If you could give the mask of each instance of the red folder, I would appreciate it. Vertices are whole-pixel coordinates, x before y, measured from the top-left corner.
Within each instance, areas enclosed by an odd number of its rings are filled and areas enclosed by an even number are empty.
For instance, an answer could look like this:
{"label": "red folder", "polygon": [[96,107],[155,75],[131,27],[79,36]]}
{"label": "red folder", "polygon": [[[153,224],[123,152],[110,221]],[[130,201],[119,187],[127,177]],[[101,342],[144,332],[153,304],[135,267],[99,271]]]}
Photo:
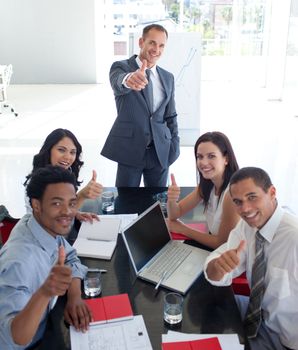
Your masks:
{"label": "red folder", "polygon": [[121,294],[117,295],[109,296],[99,298],[87,299],[84,300],[92,311],[93,320],[90,324],[95,324],[111,322],[133,318],[133,313],[129,299],[127,294]]}
{"label": "red folder", "polygon": [[199,340],[175,342],[163,343],[162,346],[162,350],[222,350],[221,346],[217,337],[211,337],[213,338],[199,339]]}
{"label": "red folder", "polygon": [[[208,231],[207,227],[205,223],[189,223],[186,225],[192,228],[200,231],[201,232],[207,233]],[[171,232],[171,236],[173,240],[189,240],[192,239],[188,237],[183,234],[179,233]]]}

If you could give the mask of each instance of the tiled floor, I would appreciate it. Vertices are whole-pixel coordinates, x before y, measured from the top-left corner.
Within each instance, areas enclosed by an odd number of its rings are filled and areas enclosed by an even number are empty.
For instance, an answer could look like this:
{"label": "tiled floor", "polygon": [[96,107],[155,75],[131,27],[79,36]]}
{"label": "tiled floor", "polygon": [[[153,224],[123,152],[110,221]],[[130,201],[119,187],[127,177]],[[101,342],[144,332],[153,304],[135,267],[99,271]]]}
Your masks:
{"label": "tiled floor", "polygon": [[[0,204],[5,204],[13,216],[20,217],[24,212],[24,189],[22,185],[26,175],[31,169],[32,157],[39,149],[47,134],[57,127],[67,128],[74,132],[83,146],[83,158],[85,162],[80,178],[87,182],[91,176],[92,168],[98,171],[98,180],[105,186],[113,186],[115,180],[116,164],[100,156],[100,151],[115,117],[114,99],[109,84],[100,85],[17,85],[9,87],[9,96],[19,114],[17,118],[5,111],[0,117]],[[227,134],[233,145],[240,166],[254,165],[262,167],[268,171],[277,187],[280,202],[298,213],[298,202],[295,197],[298,192],[298,119],[298,107],[296,102],[297,90],[287,91],[282,102],[267,101],[265,90],[229,84],[219,84],[204,82],[201,88],[201,117],[200,122],[201,132],[219,130]],[[181,186],[194,186],[196,182],[196,173],[192,147],[181,147],[181,155],[171,168],[171,172],[175,173],[177,181]]]}

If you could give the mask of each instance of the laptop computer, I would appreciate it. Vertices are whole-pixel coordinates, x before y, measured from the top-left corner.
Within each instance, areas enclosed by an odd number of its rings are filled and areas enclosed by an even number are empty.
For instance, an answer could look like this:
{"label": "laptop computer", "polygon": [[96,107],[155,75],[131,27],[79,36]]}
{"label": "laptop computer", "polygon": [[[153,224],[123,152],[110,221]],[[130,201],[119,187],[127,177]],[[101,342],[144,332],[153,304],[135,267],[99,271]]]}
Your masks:
{"label": "laptop computer", "polygon": [[180,241],[176,241],[172,240],[166,224],[164,216],[159,202],[157,201],[123,230],[122,235],[131,261],[138,278],[157,284],[174,291],[185,294],[197,278],[202,272],[205,260],[209,252],[202,249],[185,244]]}

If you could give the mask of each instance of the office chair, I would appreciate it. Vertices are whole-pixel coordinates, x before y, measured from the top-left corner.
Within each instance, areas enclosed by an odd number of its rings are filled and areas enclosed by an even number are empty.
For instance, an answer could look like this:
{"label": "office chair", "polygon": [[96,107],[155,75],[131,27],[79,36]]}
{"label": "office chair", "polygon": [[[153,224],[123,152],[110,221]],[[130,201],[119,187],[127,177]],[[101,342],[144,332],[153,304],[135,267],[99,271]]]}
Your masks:
{"label": "office chair", "polygon": [[13,228],[19,220],[20,219],[14,218],[10,215],[8,211],[4,205],[0,205],[0,249],[8,239],[11,232]]}
{"label": "office chair", "polygon": [[12,65],[11,64],[4,66],[2,70],[2,74],[0,71],[0,115],[2,112],[2,107],[6,108],[10,107],[10,111],[16,116],[18,116],[18,114],[14,109],[14,108],[9,102],[7,96],[7,87],[9,86],[11,78],[13,72]]}

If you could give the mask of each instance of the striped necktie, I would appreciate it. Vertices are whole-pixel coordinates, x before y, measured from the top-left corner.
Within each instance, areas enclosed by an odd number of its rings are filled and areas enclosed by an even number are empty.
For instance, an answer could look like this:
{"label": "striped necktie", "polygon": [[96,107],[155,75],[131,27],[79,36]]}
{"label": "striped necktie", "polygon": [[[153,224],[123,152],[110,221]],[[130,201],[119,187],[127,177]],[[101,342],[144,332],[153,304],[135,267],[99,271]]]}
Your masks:
{"label": "striped necktie", "polygon": [[148,83],[146,88],[147,92],[147,96],[149,104],[149,109],[152,114],[153,112],[153,86],[151,78],[152,76],[152,71],[149,69],[146,70],[146,71]]}
{"label": "striped necktie", "polygon": [[262,317],[261,305],[265,289],[265,282],[264,284],[266,269],[266,263],[265,259],[264,248],[265,240],[258,230],[256,233],[256,238],[255,247],[256,251],[255,260],[252,269],[252,280],[250,298],[248,307],[246,315],[244,322],[244,327],[246,334],[247,338],[253,338],[257,335],[259,327],[261,323]]}

